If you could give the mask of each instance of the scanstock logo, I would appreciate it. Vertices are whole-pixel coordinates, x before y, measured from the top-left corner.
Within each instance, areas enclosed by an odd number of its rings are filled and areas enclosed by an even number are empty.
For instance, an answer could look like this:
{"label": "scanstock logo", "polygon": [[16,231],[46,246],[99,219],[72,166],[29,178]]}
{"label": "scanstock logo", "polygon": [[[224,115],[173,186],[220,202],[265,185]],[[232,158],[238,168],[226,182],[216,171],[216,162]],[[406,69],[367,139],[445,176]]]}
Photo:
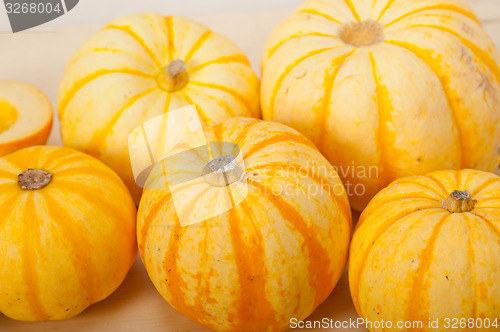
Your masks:
{"label": "scanstock logo", "polygon": [[78,4],[79,0],[3,0],[13,33],[18,32],[41,25],[63,15],[72,9]]}

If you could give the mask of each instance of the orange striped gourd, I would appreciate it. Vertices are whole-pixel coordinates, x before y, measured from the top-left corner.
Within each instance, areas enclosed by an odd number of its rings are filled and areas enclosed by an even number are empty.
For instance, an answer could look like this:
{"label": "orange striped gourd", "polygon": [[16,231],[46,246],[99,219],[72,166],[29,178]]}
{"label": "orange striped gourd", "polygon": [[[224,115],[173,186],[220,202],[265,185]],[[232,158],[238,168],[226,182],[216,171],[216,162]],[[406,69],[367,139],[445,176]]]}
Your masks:
{"label": "orange striped gourd", "polygon": [[138,203],[142,191],[135,184],[129,159],[127,143],[130,132],[147,120],[173,109],[192,104],[196,105],[199,115],[205,125],[210,125],[235,116],[260,117],[259,102],[259,82],[246,57],[239,48],[226,38],[191,20],[176,16],[165,17],[158,14],[150,13],[124,16],[114,20],[83,44],[74,54],[66,68],[59,92],[59,112],[63,141],[66,146],[85,152],[103,161],[120,175]]}
{"label": "orange striped gourd", "polygon": [[263,74],[261,94],[263,119],[277,121],[294,127],[313,141],[332,164],[336,167],[348,190],[353,207],[361,211],[377,192],[399,177],[423,174],[436,170],[470,168],[492,171],[500,164],[500,56],[497,49],[466,2],[461,0],[308,0],[276,28],[269,39],[263,57]]}
{"label": "orange striped gourd", "polygon": [[[237,206],[214,217],[210,212],[212,207],[222,203],[208,190],[200,190],[199,181],[182,185],[185,196],[191,197],[188,213],[207,217],[201,222],[182,227],[178,217],[183,211],[177,211],[170,190],[158,187],[166,180],[161,176],[150,175],[149,184],[145,190],[138,212],[138,239],[140,254],[150,277],[159,292],[175,309],[203,326],[219,331],[281,331],[289,328],[291,318],[304,319],[329,295],[344,270],[351,229],[351,216],[345,189],[334,169],[307,138],[292,129],[281,124],[246,118],[234,118],[203,130],[207,142],[235,143],[241,148],[245,169],[240,177],[247,182],[248,194]],[[196,148],[199,139],[193,134],[178,145],[184,149]],[[235,192],[229,189],[234,199]]]}
{"label": "orange striped gourd", "polygon": [[0,312],[14,319],[26,321],[57,320],[70,318],[80,313],[90,305],[107,297],[121,284],[135,259],[137,251],[135,231],[136,209],[131,196],[121,179],[108,167],[96,159],[68,148],[40,146],[23,149],[0,158],[0,282]]}
{"label": "orange striped gourd", "polygon": [[[352,240],[349,261],[349,282],[354,303],[360,316],[373,322],[371,331],[382,331],[380,320],[393,322],[393,329],[397,322],[422,322],[421,328],[412,329],[422,331],[449,331],[454,324],[462,330],[472,329],[498,330],[500,306],[500,250],[500,178],[494,174],[475,170],[465,170],[457,171],[447,170],[397,180],[377,194],[362,213]],[[429,326],[429,319],[434,322],[438,318],[439,326]],[[399,331],[412,331],[409,324]],[[450,323],[446,329],[446,318]]]}

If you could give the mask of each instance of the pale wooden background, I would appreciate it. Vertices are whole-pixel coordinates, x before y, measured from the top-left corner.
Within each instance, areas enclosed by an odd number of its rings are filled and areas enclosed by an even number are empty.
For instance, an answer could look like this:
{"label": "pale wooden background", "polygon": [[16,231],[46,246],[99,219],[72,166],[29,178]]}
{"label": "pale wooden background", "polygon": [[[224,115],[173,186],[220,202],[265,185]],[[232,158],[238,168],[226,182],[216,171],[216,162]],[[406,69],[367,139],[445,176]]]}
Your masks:
{"label": "pale wooden background", "polygon": [[[138,259],[121,287],[107,299],[88,308],[84,313],[70,320],[59,322],[25,323],[15,321],[0,315],[0,331],[13,332],[32,332],[37,331],[70,332],[93,331],[101,332],[156,331],[202,332],[206,330],[173,310],[156,291],[148,278],[142,263]],[[14,35],[4,29],[0,33],[0,79],[14,79],[28,82],[42,89],[49,97],[55,105],[58,84],[62,76],[64,65],[72,53],[88,36],[97,31],[102,24],[82,25],[62,28],[51,25],[41,27]],[[280,4],[286,8],[241,14],[209,15],[211,16],[188,15],[206,24],[214,30],[226,35],[237,43],[250,58],[254,68],[259,71],[261,55],[266,38],[274,26],[291,12],[295,6],[296,0],[291,1],[287,6],[280,0]],[[325,317],[340,321],[357,318],[349,293],[347,277],[345,273],[331,295],[308,319],[312,320],[320,320]],[[495,43],[500,47],[500,0],[469,0]],[[166,14],[172,13],[167,1],[158,1],[155,5],[156,11]],[[60,145],[59,125],[57,121],[48,144]],[[119,0],[120,6],[127,6],[127,2]],[[77,6],[73,15],[77,15]]]}

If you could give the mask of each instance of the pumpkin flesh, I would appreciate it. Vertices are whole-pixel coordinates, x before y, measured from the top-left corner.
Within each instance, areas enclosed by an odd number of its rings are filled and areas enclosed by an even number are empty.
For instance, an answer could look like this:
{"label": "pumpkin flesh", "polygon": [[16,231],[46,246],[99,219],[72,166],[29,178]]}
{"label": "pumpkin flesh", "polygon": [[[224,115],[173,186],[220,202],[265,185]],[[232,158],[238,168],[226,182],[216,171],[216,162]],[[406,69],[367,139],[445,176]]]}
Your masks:
{"label": "pumpkin flesh", "polygon": [[20,149],[30,146],[38,145],[46,143],[51,132],[53,117],[51,104],[47,97],[39,90],[32,86],[21,82],[4,80],[0,80],[0,156],[6,155]]}

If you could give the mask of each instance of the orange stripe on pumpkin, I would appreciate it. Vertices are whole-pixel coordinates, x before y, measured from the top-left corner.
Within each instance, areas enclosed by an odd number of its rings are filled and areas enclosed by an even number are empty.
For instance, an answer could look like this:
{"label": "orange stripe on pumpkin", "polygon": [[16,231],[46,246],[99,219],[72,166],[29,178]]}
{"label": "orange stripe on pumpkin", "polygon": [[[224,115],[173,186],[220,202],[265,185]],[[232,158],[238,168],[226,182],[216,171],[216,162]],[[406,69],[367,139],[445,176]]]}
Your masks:
{"label": "orange stripe on pumpkin", "polygon": [[392,113],[394,109],[392,102],[389,96],[389,92],[386,86],[381,83],[381,76],[378,75],[376,68],[376,64],[372,53],[369,53],[369,58],[371,63],[376,90],[377,103],[378,127],[377,131],[378,141],[378,147],[380,151],[380,165],[382,169],[380,178],[383,185],[388,185],[391,181],[389,174],[397,174],[396,170],[393,169],[392,164],[388,161],[394,161],[394,153],[389,153],[389,148],[394,145],[395,139],[395,133],[390,129],[393,122]]}
{"label": "orange stripe on pumpkin", "polygon": [[[2,177],[6,179],[7,179],[18,180],[14,178],[14,174],[12,172],[2,169],[0,169],[0,177]],[[15,175],[17,175],[16,173]]]}
{"label": "orange stripe on pumpkin", "polygon": [[278,78],[275,83],[270,100],[269,109],[269,118],[272,119],[274,114],[275,105],[275,101],[278,93],[282,87],[281,85],[283,81],[287,78],[291,71],[301,63],[308,59],[312,58],[312,57],[325,52],[335,49],[335,47],[329,47],[331,48],[326,48],[315,50],[309,52],[303,56],[298,58],[285,68],[281,75]]}
{"label": "orange stripe on pumpkin", "polygon": [[52,173],[68,169],[73,166],[73,163],[78,166],[82,166],[82,155],[78,153],[71,151],[66,148],[58,148],[60,149],[55,149],[43,155],[40,165],[37,165],[39,168]]}
{"label": "orange stripe on pumpkin", "polygon": [[213,64],[225,64],[238,63],[242,64],[249,65],[248,58],[247,60],[246,56],[239,54],[235,54],[237,55],[227,56],[222,56],[216,59],[199,64],[188,69],[188,73],[193,73],[203,69],[208,66],[212,65]]}
{"label": "orange stripe on pumpkin", "polygon": [[244,154],[244,158],[247,159],[254,155],[256,153],[274,144],[286,142],[291,142],[303,145],[311,148],[315,150],[317,149],[312,142],[301,134],[295,134],[284,132],[285,133],[280,133],[270,137],[262,140],[255,144],[247,150]]}
{"label": "orange stripe on pumpkin", "polygon": [[277,43],[274,47],[269,50],[268,55],[268,59],[272,57],[281,46],[290,41],[298,38],[311,36],[326,37],[336,39],[337,37],[333,35],[326,34],[318,32],[312,32],[310,33],[300,34],[296,34],[289,36],[285,39]]}
{"label": "orange stripe on pumpkin", "polygon": [[495,224],[498,224],[498,222],[493,221],[489,219],[486,215],[481,212],[475,211],[473,209],[472,213],[473,215],[479,219],[480,219],[480,221],[488,226],[497,237],[499,246],[500,246],[500,228],[495,227]]}
{"label": "orange stripe on pumpkin", "polygon": [[433,175],[429,174],[427,174],[426,177],[430,179],[441,189],[443,194],[446,199],[450,193],[450,192],[439,179],[435,178]]}
{"label": "orange stripe on pumpkin", "polygon": [[111,133],[113,129],[121,118],[123,114],[127,109],[133,105],[140,99],[145,97],[159,88],[153,87],[131,97],[127,100],[126,104],[115,113],[112,118],[102,129],[98,130],[94,133],[87,146],[85,150],[88,154],[95,155],[106,142],[106,140]]}
{"label": "orange stripe on pumpkin", "polygon": [[461,215],[463,219],[464,218],[468,232],[467,241],[467,256],[466,260],[469,264],[469,268],[468,271],[471,275],[471,283],[474,290],[472,305],[472,318],[477,318],[477,304],[479,300],[478,298],[479,288],[477,282],[477,269],[475,268],[476,262],[476,258],[474,250],[472,241],[473,237],[471,234],[472,230],[471,225],[477,226],[471,223],[468,213],[464,213]]}
{"label": "orange stripe on pumpkin", "polygon": [[151,68],[152,70],[156,70],[156,68],[153,60],[153,64],[152,64],[144,59],[124,50],[118,49],[105,48],[101,48],[97,47],[99,48],[88,49],[90,50],[84,52],[80,54],[69,62],[69,64],[73,64],[80,60],[83,57],[87,55],[92,55],[92,53],[97,52],[121,53],[130,56],[130,57],[135,59]]}
{"label": "orange stripe on pumpkin", "polygon": [[168,62],[174,60],[175,46],[175,36],[173,24],[173,16],[170,16],[165,18],[165,22],[167,34],[167,58]]}
{"label": "orange stripe on pumpkin", "polygon": [[262,121],[258,120],[254,120],[245,125],[245,126],[240,132],[237,136],[233,141],[234,143],[239,145],[241,150],[242,149],[242,145],[245,143],[241,141],[247,138],[247,136],[251,129],[253,129],[254,126],[260,123],[262,123]]}
{"label": "orange stripe on pumpkin", "polygon": [[202,121],[205,126],[208,126],[212,125],[212,121],[199,105],[199,104],[193,102],[193,101],[187,92],[181,90],[181,91],[178,92],[185,100],[188,104],[195,106],[196,110]]}
{"label": "orange stripe on pumpkin", "polygon": [[115,29],[121,31],[122,31],[133,38],[146,52],[151,58],[154,62],[157,67],[161,69],[162,66],[160,62],[154,52],[148,47],[143,38],[139,36],[136,32],[133,31],[130,26],[126,26],[109,25],[103,29]]}
{"label": "orange stripe on pumpkin", "polygon": [[309,282],[312,288],[315,292],[315,299],[313,305],[314,309],[328,296],[333,288],[333,277],[334,271],[328,271],[331,264],[329,254],[320,242],[317,235],[300,213],[289,203],[282,196],[273,194],[271,190],[264,185],[248,178],[249,185],[257,188],[262,192],[269,192],[272,194],[266,196],[268,200],[278,211],[285,221],[288,226],[296,230],[303,237],[303,248],[307,250],[307,254],[309,258],[309,266],[308,270],[309,276]]}
{"label": "orange stripe on pumpkin", "polygon": [[167,205],[172,204],[171,200],[172,198],[170,191],[165,190],[165,194],[160,197],[152,206],[148,206],[148,213],[139,219],[143,222],[142,226],[137,230],[140,235],[140,240],[139,249],[143,258],[146,259],[145,255],[146,253],[145,248],[149,240],[148,235],[152,224],[157,220],[162,209]]}
{"label": "orange stripe on pumpkin", "polygon": [[386,43],[401,47],[413,53],[418,58],[428,65],[440,81],[451,112],[451,117],[458,136],[457,153],[460,163],[460,168],[468,164],[468,153],[464,152],[463,142],[467,142],[462,126],[462,122],[458,120],[460,117],[458,113],[461,108],[460,105],[460,99],[455,91],[451,90],[451,82],[449,76],[444,71],[440,63],[440,56],[436,59],[434,59],[432,51],[420,48],[412,44],[406,42],[386,41]]}
{"label": "orange stripe on pumpkin", "polygon": [[[373,240],[360,255],[359,264],[357,265],[358,269],[357,273],[349,273],[349,282],[354,305],[358,313],[360,313],[359,295],[360,287],[360,281],[366,267],[365,264],[371,251],[381,237],[395,224],[399,222],[401,218],[406,217],[415,213],[421,213],[427,210],[436,208],[432,205],[425,207],[420,206],[414,209],[401,211],[390,218],[383,220],[384,225],[377,228],[377,232],[373,233],[376,229],[372,230],[373,235],[369,237]],[[364,222],[363,218],[364,214],[362,214],[355,229],[359,230],[361,226]],[[356,241],[354,237],[352,241]],[[430,212],[435,213],[435,210]],[[356,238],[356,232],[354,236]]]}
{"label": "orange stripe on pumpkin", "polygon": [[214,89],[222,91],[230,95],[242,105],[251,113],[253,112],[253,109],[249,101],[238,92],[237,91],[222,85],[207,83],[200,82],[194,81],[190,81],[189,84],[192,85],[203,87],[211,89]]}
{"label": "orange stripe on pumpkin", "polygon": [[65,94],[59,105],[58,112],[60,120],[62,118],[65,110],[69,103],[79,90],[91,82],[102,76],[112,74],[126,74],[141,77],[147,79],[155,79],[155,75],[148,74],[138,70],[127,68],[122,68],[118,69],[100,69],[94,72],[75,82],[73,85]]}
{"label": "orange stripe on pumpkin", "polygon": [[470,193],[471,197],[474,198],[474,196],[479,195],[479,194],[490,186],[494,184],[496,184],[500,182],[500,177],[493,177],[485,181],[478,186],[473,189]]}
{"label": "orange stripe on pumpkin", "polygon": [[[231,239],[234,256],[234,261],[236,265],[240,287],[240,293],[235,304],[238,310],[238,316],[232,329],[236,331],[248,331],[248,324],[252,322],[252,328],[256,331],[277,330],[278,326],[276,325],[277,313],[270,303],[267,299],[266,290],[267,270],[263,259],[265,256],[265,247],[262,234],[257,227],[247,228],[243,228],[247,222],[253,224],[252,218],[248,218],[250,214],[245,202],[244,201],[236,207],[228,211]],[[250,229],[253,229],[253,234],[246,234]],[[241,218],[239,213],[243,214],[246,218]]]}
{"label": "orange stripe on pumpkin", "polygon": [[476,16],[472,13],[458,6],[449,4],[441,4],[437,5],[424,7],[408,12],[396,19],[385,25],[384,28],[386,28],[412,15],[426,11],[435,10],[445,10],[461,14],[473,20],[478,23],[481,23]]}
{"label": "orange stripe on pumpkin", "polygon": [[167,92],[166,95],[165,106],[164,104],[163,114],[167,113],[169,110],[173,94]]}
{"label": "orange stripe on pumpkin", "polygon": [[322,17],[330,21],[338,24],[342,24],[343,23],[331,16],[330,16],[325,13],[318,11],[314,9],[310,8],[311,9],[304,9],[297,12],[298,13],[302,13],[309,14]]}
{"label": "orange stripe on pumpkin", "polygon": [[[57,200],[52,197],[51,192],[43,194],[40,204],[42,204],[51,220],[56,226],[61,233],[62,238],[66,240],[68,246],[67,250],[70,254],[70,258],[75,268],[75,272],[79,283],[84,292],[87,297],[87,304],[93,303],[98,299],[93,296],[102,292],[97,278],[98,272],[93,264],[92,259],[88,254],[88,249],[91,248],[91,244],[86,238],[92,234],[81,234],[85,227],[78,227],[74,221],[69,209],[63,205]],[[86,222],[84,220],[79,222]]]}
{"label": "orange stripe on pumpkin", "polygon": [[[175,308],[191,319],[199,322],[207,328],[216,329],[209,322],[211,319],[210,313],[206,311],[203,301],[197,300],[193,306],[187,304],[185,292],[192,288],[184,280],[178,266],[180,246],[179,244],[185,233],[189,230],[189,226],[181,227],[177,214],[174,214],[175,223],[172,227],[168,242],[168,246],[163,261],[163,268],[165,272],[165,282],[176,285],[176,287],[168,287],[171,298],[170,304]],[[197,194],[190,203],[192,205],[196,204],[203,194],[207,192],[209,188]],[[196,278],[201,279],[200,274]]]}
{"label": "orange stripe on pumpkin", "polygon": [[335,81],[337,76],[340,71],[341,67],[349,57],[355,53],[357,49],[353,49],[352,51],[344,55],[335,58],[332,62],[332,66],[334,69],[331,74],[327,72],[323,84],[325,88],[325,93],[321,105],[323,109],[323,112],[318,112],[314,106],[317,120],[317,125],[319,128],[319,133],[317,141],[317,145],[320,150],[324,151],[325,149],[324,145],[328,141],[326,137],[327,132],[328,120],[331,114],[331,97],[334,86]]}
{"label": "orange stripe on pumpkin", "polygon": [[220,123],[219,124],[212,127],[212,130],[214,137],[215,142],[224,142],[223,136],[226,128],[224,126],[224,122]]}
{"label": "orange stripe on pumpkin", "polygon": [[407,28],[420,28],[418,27],[434,29],[445,32],[452,35],[456,37],[460,40],[462,44],[466,46],[479,60],[489,68],[499,84],[500,84],[500,68],[496,61],[494,60],[488,52],[483,50],[475,44],[463,37],[457,32],[445,27],[433,25],[425,25],[413,25]]}
{"label": "orange stripe on pumpkin", "polygon": [[396,0],[389,0],[386,5],[381,12],[379,16],[376,21],[377,21],[377,22],[381,20],[384,15],[391,7],[395,1]]}
{"label": "orange stripe on pumpkin", "polygon": [[16,201],[20,199],[20,197],[19,192],[17,192],[11,191],[14,192],[7,197],[8,198],[3,197],[1,201],[2,202],[2,206],[5,207],[0,215],[0,229],[3,228],[8,221],[11,216],[11,214],[15,211],[16,207]]}
{"label": "orange stripe on pumpkin", "polygon": [[198,40],[194,43],[193,44],[191,48],[187,53],[185,57],[184,62],[187,64],[198,50],[202,47],[205,42],[209,39],[212,34],[211,30],[207,30],[200,36]]}
{"label": "orange stripe on pumpkin", "polygon": [[451,214],[446,213],[437,223],[434,227],[419,258],[419,264],[415,272],[413,285],[410,291],[408,302],[408,306],[406,309],[406,316],[408,321],[421,321],[421,314],[425,311],[429,311],[422,307],[425,302],[422,297],[426,292],[424,291],[425,287],[425,277],[427,272],[431,266],[433,261],[432,258],[436,241],[443,226]]}
{"label": "orange stripe on pumpkin", "polygon": [[[251,172],[252,170],[265,169],[275,172],[281,170],[285,170],[289,171],[296,172],[312,180],[318,184],[322,190],[324,190],[329,193],[332,198],[332,200],[336,202],[338,206],[340,211],[346,220],[350,222],[352,227],[351,211],[350,207],[347,201],[345,201],[343,196],[336,193],[332,185],[333,179],[331,181],[326,178],[319,175],[317,170],[310,168],[305,168],[302,164],[298,164],[279,162],[264,164],[255,166],[247,168],[247,172]],[[338,183],[342,186],[341,182]],[[344,194],[345,190],[341,193]]]}
{"label": "orange stripe on pumpkin", "polygon": [[[432,192],[436,195],[436,200],[442,199],[442,196],[445,195],[445,196],[449,194],[449,193],[444,192],[442,186],[438,184],[436,184],[439,188],[441,191],[441,193],[437,192],[435,189],[430,186],[426,185],[419,181],[417,181],[411,178],[400,178],[402,179],[398,179],[398,184],[409,184],[417,186],[428,190]],[[435,181],[431,179],[434,183]]]}
{"label": "orange stripe on pumpkin", "polygon": [[360,17],[356,10],[356,9],[354,5],[351,0],[344,0],[344,1],[351,11],[356,21],[360,21]]}
{"label": "orange stripe on pumpkin", "polygon": [[[77,166],[73,166],[67,167],[61,170],[49,172],[53,174],[57,177],[57,181],[62,181],[67,180],[71,181],[71,178],[78,175],[85,174],[86,177],[95,177],[101,179],[106,179],[110,181],[114,176],[115,174],[111,172],[107,169],[96,167],[93,165],[85,164]],[[116,177],[114,183],[121,188],[121,183],[117,181]],[[89,167],[91,167],[91,171],[89,171]]]}
{"label": "orange stripe on pumpkin", "polygon": [[34,201],[35,192],[27,192],[25,197],[26,201],[25,203],[24,214],[20,221],[22,225],[24,234],[24,240],[22,250],[22,275],[25,285],[27,293],[25,297],[28,303],[32,316],[38,319],[48,319],[50,316],[43,306],[39,297],[40,293],[39,286],[37,265],[42,261],[37,258],[42,254],[41,241],[41,233],[39,220],[35,210],[36,209]]}

